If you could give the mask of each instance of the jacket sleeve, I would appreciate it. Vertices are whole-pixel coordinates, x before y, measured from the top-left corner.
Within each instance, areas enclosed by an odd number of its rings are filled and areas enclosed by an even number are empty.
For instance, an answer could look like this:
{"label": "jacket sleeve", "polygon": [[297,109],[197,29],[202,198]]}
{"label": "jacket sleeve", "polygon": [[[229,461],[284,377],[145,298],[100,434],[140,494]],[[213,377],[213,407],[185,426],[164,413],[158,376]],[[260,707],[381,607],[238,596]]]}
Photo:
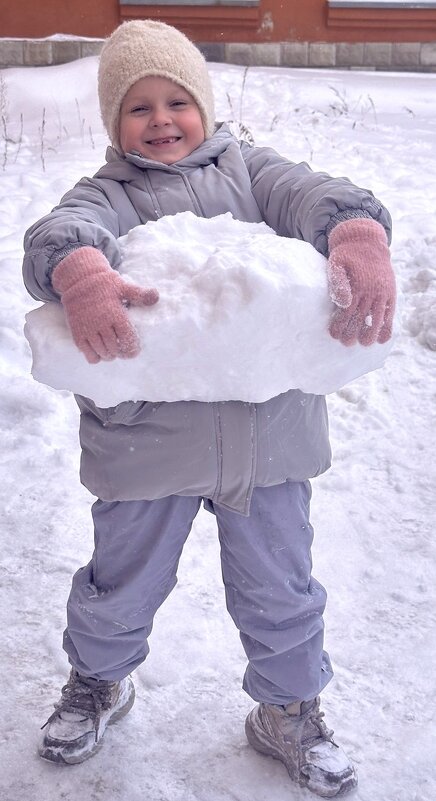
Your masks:
{"label": "jacket sleeve", "polygon": [[251,147],[243,142],[240,148],[251,178],[252,191],[265,222],[280,235],[304,240],[310,243],[323,255],[328,256],[328,236],[335,225],[342,221],[356,217],[370,217],[381,223],[385,228],[389,242],[391,238],[391,218],[389,212],[374,196],[371,191],[354,186],[346,177],[335,178],[323,172],[314,172],[305,162],[296,164],[284,158],[271,148]]}
{"label": "jacket sleeve", "polygon": [[120,259],[117,237],[119,236],[119,222],[118,217],[99,183],[90,178],[84,178],[62,198],[58,206],[28,229],[24,237],[23,279],[28,292],[37,300],[59,300],[59,297],[52,287],[50,277],[53,270],[60,260],[73,250],[81,246],[90,245],[101,250],[115,269],[119,265]]}

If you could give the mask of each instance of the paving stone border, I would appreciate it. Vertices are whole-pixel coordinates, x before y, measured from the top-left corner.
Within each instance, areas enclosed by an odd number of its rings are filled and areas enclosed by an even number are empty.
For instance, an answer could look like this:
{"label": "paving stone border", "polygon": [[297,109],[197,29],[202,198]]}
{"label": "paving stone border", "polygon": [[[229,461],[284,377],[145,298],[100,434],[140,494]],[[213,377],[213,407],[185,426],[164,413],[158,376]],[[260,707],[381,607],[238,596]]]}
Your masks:
{"label": "paving stone border", "polygon": [[[273,66],[378,70],[436,72],[436,42],[416,43],[325,43],[303,42],[281,42],[273,43],[197,43],[208,61],[251,66]],[[80,58],[99,55],[103,40],[74,38],[58,39],[0,39],[0,67],[35,66],[45,66],[66,63]]]}

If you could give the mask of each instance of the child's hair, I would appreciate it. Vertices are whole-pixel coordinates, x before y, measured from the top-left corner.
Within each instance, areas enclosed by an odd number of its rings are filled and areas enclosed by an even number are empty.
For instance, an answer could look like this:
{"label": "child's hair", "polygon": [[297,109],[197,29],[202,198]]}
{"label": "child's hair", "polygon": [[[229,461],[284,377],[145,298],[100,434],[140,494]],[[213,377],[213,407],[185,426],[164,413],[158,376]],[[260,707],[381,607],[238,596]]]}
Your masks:
{"label": "child's hair", "polygon": [[211,137],[214,131],[215,119],[213,93],[205,59],[199,50],[185,35],[175,28],[160,22],[151,20],[140,20],[122,23],[104,43],[101,54],[98,73],[98,90],[102,119],[111,141],[116,150],[122,152],[119,140],[119,117],[122,101],[131,86],[145,76],[155,76],[168,78],[185,89],[191,94],[199,108],[204,128],[205,138]]}

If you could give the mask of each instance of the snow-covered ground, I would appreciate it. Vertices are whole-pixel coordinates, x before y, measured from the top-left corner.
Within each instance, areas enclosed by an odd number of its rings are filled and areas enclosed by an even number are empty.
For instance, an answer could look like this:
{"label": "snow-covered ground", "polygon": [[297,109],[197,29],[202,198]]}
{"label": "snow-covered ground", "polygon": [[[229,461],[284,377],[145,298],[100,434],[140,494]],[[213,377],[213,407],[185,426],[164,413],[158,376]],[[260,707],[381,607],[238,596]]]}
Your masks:
{"label": "snow-covered ground", "polygon": [[[0,147],[0,267],[3,291],[0,298],[1,566],[1,686],[2,712],[0,800],[9,801],[30,797],[51,801],[145,801],[305,801],[313,796],[291,784],[282,765],[252,752],[245,740],[242,722],[252,703],[239,687],[246,662],[237,633],[225,610],[214,517],[200,512],[181,560],[178,586],[156,617],[149,660],[136,671],[137,702],[129,717],[107,732],[104,749],[88,763],[64,770],[43,762],[35,755],[39,731],[69,671],[61,644],[71,574],[89,558],[93,546],[89,510],[93,499],[78,481],[77,409],[71,396],[36,383],[30,376],[31,355],[22,331],[25,313],[36,306],[21,283],[22,234],[82,175],[91,174],[103,163],[106,140],[100,123],[95,90],[96,58],[57,67],[7,70],[2,73]],[[294,161],[307,160],[313,166],[372,189],[390,209],[394,219],[393,257],[403,298],[401,331],[384,368],[366,375],[329,396],[334,463],[329,473],[313,482],[314,575],[327,586],[326,641],[337,674],[323,695],[326,718],[359,769],[358,801],[432,801],[436,796],[436,738],[435,528],[436,176],[436,75],[251,68],[211,64],[219,119],[242,119],[260,145],[269,144]]]}

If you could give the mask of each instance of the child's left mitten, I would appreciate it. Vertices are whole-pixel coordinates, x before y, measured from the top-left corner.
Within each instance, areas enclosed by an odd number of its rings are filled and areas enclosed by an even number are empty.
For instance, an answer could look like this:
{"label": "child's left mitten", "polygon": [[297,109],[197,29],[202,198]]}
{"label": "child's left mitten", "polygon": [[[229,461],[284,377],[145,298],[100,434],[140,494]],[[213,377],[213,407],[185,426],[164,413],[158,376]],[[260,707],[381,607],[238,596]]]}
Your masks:
{"label": "child's left mitten", "polygon": [[392,336],[392,330],[396,295],[395,278],[391,263],[386,233],[382,225],[371,218],[362,217],[338,223],[333,229],[328,238],[329,254],[327,269],[330,295],[337,308],[332,317],[329,329],[332,336],[346,345],[352,345],[358,342],[364,345],[386,342]]}

